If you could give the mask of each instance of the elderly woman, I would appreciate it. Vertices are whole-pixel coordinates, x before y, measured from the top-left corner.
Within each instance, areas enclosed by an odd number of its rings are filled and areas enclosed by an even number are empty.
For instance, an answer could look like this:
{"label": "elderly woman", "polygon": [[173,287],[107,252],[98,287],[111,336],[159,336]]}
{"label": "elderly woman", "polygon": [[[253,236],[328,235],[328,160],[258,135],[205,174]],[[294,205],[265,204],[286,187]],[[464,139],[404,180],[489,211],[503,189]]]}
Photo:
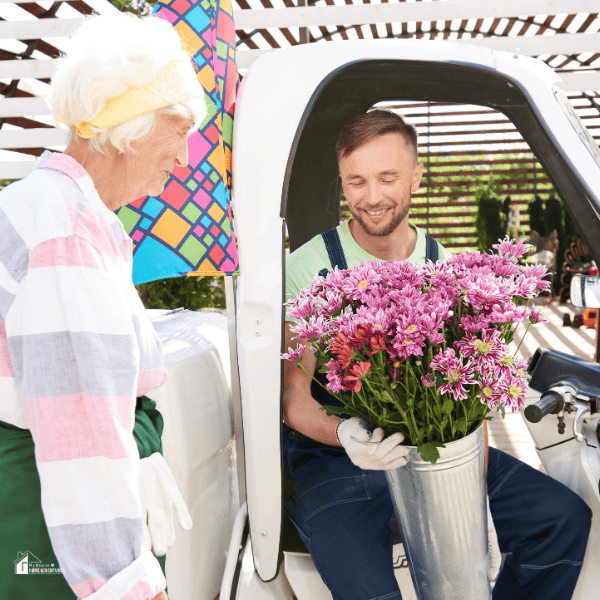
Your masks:
{"label": "elderly woman", "polygon": [[[62,58],[52,84],[53,112],[71,131],[65,153],[44,153],[32,174],[0,192],[0,539],[0,586],[2,597],[17,600],[54,600],[72,598],[145,600],[166,599],[164,574],[150,548],[162,555],[173,538],[173,511],[178,513],[181,525],[191,527],[191,521],[166,465],[139,458],[149,438],[148,423],[162,429],[157,411],[135,412],[137,398],[164,383],[160,344],[131,281],[133,245],[113,211],[144,195],[158,195],[173,167],[187,165],[187,137],[205,115],[204,93],[174,28],[160,19],[119,15],[115,18],[89,17],[74,38],[68,54]],[[142,492],[150,495],[153,508],[166,496],[166,505],[153,522]]]}

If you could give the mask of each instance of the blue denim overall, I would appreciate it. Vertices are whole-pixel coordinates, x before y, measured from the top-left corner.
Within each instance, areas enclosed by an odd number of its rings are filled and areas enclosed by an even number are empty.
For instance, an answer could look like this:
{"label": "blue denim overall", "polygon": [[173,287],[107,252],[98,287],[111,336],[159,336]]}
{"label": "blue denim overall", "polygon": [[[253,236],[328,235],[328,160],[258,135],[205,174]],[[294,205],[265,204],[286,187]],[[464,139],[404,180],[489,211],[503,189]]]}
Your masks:
{"label": "blue denim overall", "polygon": [[[283,425],[284,472],[290,492],[285,502],[286,509],[311,554],[316,567],[335,600],[401,600],[401,594],[395,579],[392,558],[392,535],[389,525],[394,511],[383,471],[363,470],[353,465],[343,449],[321,444]],[[570,600],[582,565],[591,521],[591,511],[582,499],[562,484],[503,452],[490,447],[487,480],[491,511],[501,551],[508,554],[493,593],[493,600]],[[332,267],[346,268],[346,262],[336,229],[323,234]],[[314,382],[311,390],[314,398],[322,404],[339,405],[338,401]],[[437,243],[427,235],[427,258],[436,261]]]}

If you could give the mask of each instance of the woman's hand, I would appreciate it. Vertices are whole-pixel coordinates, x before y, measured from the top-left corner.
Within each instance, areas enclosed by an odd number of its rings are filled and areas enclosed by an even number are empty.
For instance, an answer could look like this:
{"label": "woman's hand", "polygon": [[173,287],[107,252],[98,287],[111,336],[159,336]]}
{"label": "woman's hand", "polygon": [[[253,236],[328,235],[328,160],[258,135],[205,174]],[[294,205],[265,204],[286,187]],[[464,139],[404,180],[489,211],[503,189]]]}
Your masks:
{"label": "woman's hand", "polygon": [[165,591],[163,591],[153,598],[153,600],[169,600],[167,595]]}

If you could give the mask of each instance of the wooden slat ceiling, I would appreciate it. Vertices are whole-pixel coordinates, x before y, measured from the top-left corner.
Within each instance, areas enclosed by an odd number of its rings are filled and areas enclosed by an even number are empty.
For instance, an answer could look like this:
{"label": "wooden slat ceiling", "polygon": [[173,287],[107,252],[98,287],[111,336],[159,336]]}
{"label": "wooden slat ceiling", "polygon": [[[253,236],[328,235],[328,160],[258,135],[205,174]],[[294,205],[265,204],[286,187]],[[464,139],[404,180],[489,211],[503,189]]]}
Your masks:
{"label": "wooden slat ceiling", "polygon": [[[57,58],[61,51],[53,45],[41,39],[32,40],[17,40],[23,49],[19,52],[4,49],[0,49],[0,60],[30,59],[35,57],[35,53],[40,53],[49,58]],[[20,9],[39,19],[54,18],[63,4],[68,5],[82,16],[91,14],[95,11],[82,0],[72,0],[63,2],[54,2],[48,9],[35,2],[18,4]],[[0,94],[5,98],[33,97],[34,95],[21,80],[13,80],[8,83],[0,82]],[[20,117],[1,117],[0,122],[0,130],[6,125],[10,125],[24,129],[43,128],[50,128],[54,126],[35,119]],[[46,148],[25,148],[13,149],[14,153],[36,156],[40,156]],[[39,82],[48,84],[50,80],[42,78]],[[0,22],[6,19],[0,18]]]}
{"label": "wooden slat ceiling", "polygon": [[[530,35],[544,35],[562,33],[597,33],[600,29],[600,21],[596,12],[582,17],[576,14],[539,17],[533,16],[498,19],[463,19],[458,25],[450,21],[432,21],[427,23],[426,30],[422,22],[386,24],[380,28],[375,25],[365,25],[308,27],[308,43],[349,39],[349,33],[354,32],[353,39],[366,37],[379,39],[400,38],[433,39],[461,39],[466,40],[479,37],[487,38]],[[280,29],[281,36],[265,29],[258,29],[250,31],[237,30],[237,44],[239,49],[279,48],[285,45],[296,45],[300,43],[300,32],[293,33],[288,29]],[[544,55],[539,57],[555,69],[569,71],[584,68],[600,68],[600,52],[588,56],[568,55],[570,56]],[[234,10],[252,10],[260,7],[273,8],[272,0],[233,0]],[[337,4],[334,0],[300,0],[300,4],[291,0],[282,0],[286,7],[299,6],[320,6]],[[370,4],[370,0],[344,0],[346,4]],[[540,9],[544,8],[545,2],[540,1]],[[574,21],[579,21],[578,25],[571,27]],[[385,4],[389,0],[382,0]]]}
{"label": "wooden slat ceiling", "polygon": [[[236,30],[238,51],[286,47],[300,43],[305,40],[310,43],[362,38],[394,38],[469,39],[477,37],[494,38],[510,35],[543,35],[567,33],[597,33],[600,29],[600,20],[597,13],[582,15],[538,16],[441,21],[343,26],[319,26],[303,28],[277,28],[246,30]],[[435,109],[436,116],[431,118],[431,130],[422,147],[433,156],[443,153],[464,154],[464,158],[477,157],[482,159],[510,151],[526,151],[527,147],[507,119],[480,107],[470,107],[469,126],[463,120],[464,110],[448,105],[445,111],[438,104]],[[587,70],[600,70],[600,52],[579,55],[542,55],[538,57],[560,73]],[[20,51],[0,45],[0,61],[43,56],[56,59],[60,50],[44,40],[19,40]],[[567,94],[595,138],[599,137],[600,97],[597,93],[577,93]],[[340,4],[342,0],[233,0],[234,11],[244,11],[271,7],[320,6]],[[67,5],[81,15],[90,14],[93,9],[82,0],[70,0],[63,2],[56,2],[48,9],[35,2],[18,5],[22,10],[39,19],[54,17],[62,4]],[[32,97],[29,86],[16,80],[0,84],[0,93],[6,98]],[[35,119],[19,117],[0,117],[0,129],[5,125],[23,128],[47,128],[48,124]],[[422,134],[426,104],[403,105],[402,111],[417,124]],[[25,148],[12,150],[23,155],[40,155],[44,148]],[[343,0],[347,4],[369,4],[370,0]],[[480,144],[484,135],[488,136],[485,145]]]}

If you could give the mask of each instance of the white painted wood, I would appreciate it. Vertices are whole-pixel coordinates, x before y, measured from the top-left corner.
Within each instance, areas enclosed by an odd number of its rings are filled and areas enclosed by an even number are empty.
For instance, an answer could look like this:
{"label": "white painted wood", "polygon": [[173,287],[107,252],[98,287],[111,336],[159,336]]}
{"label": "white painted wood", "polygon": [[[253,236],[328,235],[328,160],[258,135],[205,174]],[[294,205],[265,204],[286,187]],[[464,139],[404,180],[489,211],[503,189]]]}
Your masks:
{"label": "white painted wood", "polygon": [[581,71],[583,72],[565,73],[561,73],[559,74],[564,83],[564,88],[566,92],[596,91],[600,91],[600,72],[596,71]]}
{"label": "white painted wood", "polygon": [[317,7],[297,7],[278,9],[250,10],[236,10],[234,16],[236,29],[249,29],[273,27],[300,27],[324,25],[349,25],[402,22],[414,22],[476,18],[505,18],[523,15],[538,15],[542,10],[546,15],[590,13],[598,12],[598,0],[514,0],[505,0],[498,2],[475,0],[453,0],[444,2],[425,2],[352,5],[340,5]]}
{"label": "white painted wood", "polygon": [[274,51],[274,49],[242,50],[238,49],[236,53],[236,61],[238,69],[245,69],[249,68],[251,64],[261,56],[265,54],[268,54]]}
{"label": "white painted wood", "polygon": [[56,59],[41,60],[30,59],[26,60],[10,60],[0,61],[0,79],[21,79],[26,77],[39,78],[51,78],[55,71],[57,63]]}
{"label": "white painted wood", "polygon": [[25,21],[0,21],[0,39],[17,39],[22,40],[46,38],[57,37],[68,37],[73,31],[78,26],[82,23],[82,18],[69,19],[51,18],[46,19],[41,19]]}
{"label": "white painted wood", "polygon": [[65,145],[68,133],[67,129],[47,128],[31,128],[33,129],[11,130],[0,130],[0,148],[6,149],[17,148],[29,148],[44,147],[58,145]]}
{"label": "white painted wood", "polygon": [[35,160],[31,160],[29,161],[12,161],[0,162],[0,179],[21,179],[27,176],[33,169],[37,161]]}
{"label": "white painted wood", "polygon": [[520,54],[531,56],[539,56],[544,54],[559,55],[575,55],[590,52],[597,52],[600,47],[600,33],[590,34],[581,33],[577,34],[565,34],[530,36],[486,38],[459,40],[461,42],[489,47],[495,50],[514,52],[518,49]]}
{"label": "white painted wood", "polygon": [[[84,0],[87,5],[95,11],[100,14],[104,14],[114,12],[120,12],[117,7],[107,0]],[[17,5],[31,2],[31,0],[0,0],[0,4],[17,4]],[[68,0],[52,0],[52,2],[58,1],[59,2],[64,2]]]}
{"label": "white painted wood", "polygon": [[[488,47],[495,50],[515,52],[518,47],[520,55],[539,56],[544,54],[569,55],[575,55],[590,52],[597,52],[600,47],[600,33],[590,34],[567,34],[548,36],[523,36],[457,40],[455,43],[462,43]],[[238,50],[237,55],[238,68],[243,69],[248,68],[252,62],[264,54],[274,50]]]}
{"label": "white painted wood", "polygon": [[4,99],[0,98],[0,118],[5,117],[18,117],[29,116],[50,115],[51,111],[49,106],[45,99],[40,97],[32,97],[30,98],[8,98]]}
{"label": "white painted wood", "polygon": [[[87,5],[99,14],[108,14],[120,12],[117,7],[107,0],[84,0]],[[21,0],[22,2],[26,2],[28,0]]]}

